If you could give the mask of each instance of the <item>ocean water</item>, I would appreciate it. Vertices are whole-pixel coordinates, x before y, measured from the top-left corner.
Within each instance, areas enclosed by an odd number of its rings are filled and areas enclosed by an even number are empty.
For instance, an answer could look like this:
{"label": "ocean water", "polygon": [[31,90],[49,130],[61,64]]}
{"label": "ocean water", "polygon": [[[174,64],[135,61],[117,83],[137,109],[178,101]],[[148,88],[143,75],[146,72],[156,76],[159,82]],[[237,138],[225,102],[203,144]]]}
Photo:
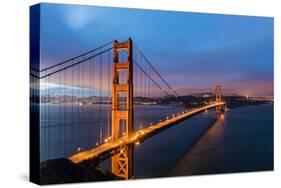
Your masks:
{"label": "ocean water", "polygon": [[[269,170],[273,169],[273,104],[265,104],[265,105],[241,107],[241,108],[230,109],[218,118],[215,115],[214,111],[210,110],[197,115],[178,124],[144,141],[142,144],[134,146],[134,159],[133,166],[135,178],[144,178],[220,173],[252,171]],[[103,139],[107,137],[110,132],[106,129],[111,123],[111,114],[109,105],[104,105],[98,108],[91,106],[55,105],[41,105],[41,161],[54,158],[66,157],[76,152],[77,147],[82,150],[94,147],[100,140],[99,134],[102,130]],[[174,114],[184,109],[165,106],[137,106],[135,109],[135,118],[134,129],[138,129],[164,118],[169,114]],[[100,164],[101,167],[110,169],[110,159]],[[103,129],[99,129],[102,125]]]}
{"label": "ocean water", "polygon": [[201,114],[183,122],[152,138],[135,150],[135,178],[159,177],[222,173],[273,170],[273,104],[265,104],[267,105],[251,106],[231,109],[224,113],[218,120],[214,120],[214,116],[211,115],[212,111]]}

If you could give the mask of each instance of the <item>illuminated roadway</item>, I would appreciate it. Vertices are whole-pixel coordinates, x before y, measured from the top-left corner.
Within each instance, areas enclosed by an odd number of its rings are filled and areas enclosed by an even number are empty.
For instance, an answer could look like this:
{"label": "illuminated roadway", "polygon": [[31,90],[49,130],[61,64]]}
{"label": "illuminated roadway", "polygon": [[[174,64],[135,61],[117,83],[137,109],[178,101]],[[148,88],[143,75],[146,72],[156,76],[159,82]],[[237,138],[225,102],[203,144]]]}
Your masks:
{"label": "illuminated roadway", "polygon": [[137,131],[132,134],[131,138],[128,138],[125,136],[115,141],[109,141],[106,143],[100,145],[92,149],[86,150],[76,154],[68,158],[70,160],[75,163],[80,163],[84,161],[86,161],[97,158],[108,153],[109,153],[122,146],[130,144],[134,144],[138,145],[139,143],[152,136],[171,126],[184,120],[197,114],[214,107],[219,106],[225,105],[225,102],[214,102],[205,106],[197,108],[187,111],[180,113],[163,121],[156,124],[153,124],[147,128],[141,129]]}

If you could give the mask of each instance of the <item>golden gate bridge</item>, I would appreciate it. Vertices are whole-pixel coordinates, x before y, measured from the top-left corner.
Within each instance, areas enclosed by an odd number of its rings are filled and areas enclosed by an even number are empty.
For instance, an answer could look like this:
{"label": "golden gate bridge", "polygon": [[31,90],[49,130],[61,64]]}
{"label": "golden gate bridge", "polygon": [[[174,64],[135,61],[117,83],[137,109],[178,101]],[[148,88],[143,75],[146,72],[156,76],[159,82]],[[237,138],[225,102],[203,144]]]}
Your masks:
{"label": "golden gate bridge", "polygon": [[[217,117],[223,110],[225,103],[222,99],[221,86],[216,86],[214,99],[203,105],[190,109],[183,108],[181,97],[156,69],[136,44],[130,39],[124,42],[112,41],[97,48],[54,65],[40,69],[31,68],[32,96],[41,96],[34,102],[40,103],[40,145],[46,160],[59,156],[52,151],[58,146],[61,157],[66,157],[74,163],[93,163],[97,164],[103,160],[111,158],[111,169],[114,174],[125,179],[133,178],[133,151],[135,146],[147,139],[171,126],[214,107]],[[173,105],[167,105],[167,101],[173,101]],[[53,104],[54,108],[49,104]]]}

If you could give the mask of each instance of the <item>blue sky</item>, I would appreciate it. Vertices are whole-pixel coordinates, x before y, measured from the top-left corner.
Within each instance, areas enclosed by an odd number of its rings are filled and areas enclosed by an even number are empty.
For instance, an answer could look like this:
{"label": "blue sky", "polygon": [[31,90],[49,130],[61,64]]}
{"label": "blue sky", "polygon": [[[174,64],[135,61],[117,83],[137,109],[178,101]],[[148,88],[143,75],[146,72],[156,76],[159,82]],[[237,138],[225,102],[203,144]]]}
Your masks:
{"label": "blue sky", "polygon": [[221,84],[225,93],[237,93],[245,95],[273,95],[273,18],[244,16],[240,16],[179,12],[99,7],[72,5],[42,4],[41,11],[41,52],[42,68],[55,64],[63,60],[94,48],[114,39],[125,40],[130,37],[134,40],[153,64],[174,87],[179,92],[183,94],[213,90],[216,84]]}

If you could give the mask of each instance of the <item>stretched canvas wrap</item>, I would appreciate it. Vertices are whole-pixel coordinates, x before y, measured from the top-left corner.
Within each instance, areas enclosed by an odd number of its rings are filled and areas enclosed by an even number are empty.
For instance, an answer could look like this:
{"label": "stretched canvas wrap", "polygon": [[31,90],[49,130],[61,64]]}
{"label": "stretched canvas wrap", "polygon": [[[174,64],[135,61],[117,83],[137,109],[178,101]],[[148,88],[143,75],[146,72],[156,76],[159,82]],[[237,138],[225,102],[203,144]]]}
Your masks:
{"label": "stretched canvas wrap", "polygon": [[264,17],[212,14],[90,6],[42,3],[30,7],[30,180],[38,184],[49,184],[96,181],[121,180],[206,174],[263,171],[273,170],[273,18]]}

